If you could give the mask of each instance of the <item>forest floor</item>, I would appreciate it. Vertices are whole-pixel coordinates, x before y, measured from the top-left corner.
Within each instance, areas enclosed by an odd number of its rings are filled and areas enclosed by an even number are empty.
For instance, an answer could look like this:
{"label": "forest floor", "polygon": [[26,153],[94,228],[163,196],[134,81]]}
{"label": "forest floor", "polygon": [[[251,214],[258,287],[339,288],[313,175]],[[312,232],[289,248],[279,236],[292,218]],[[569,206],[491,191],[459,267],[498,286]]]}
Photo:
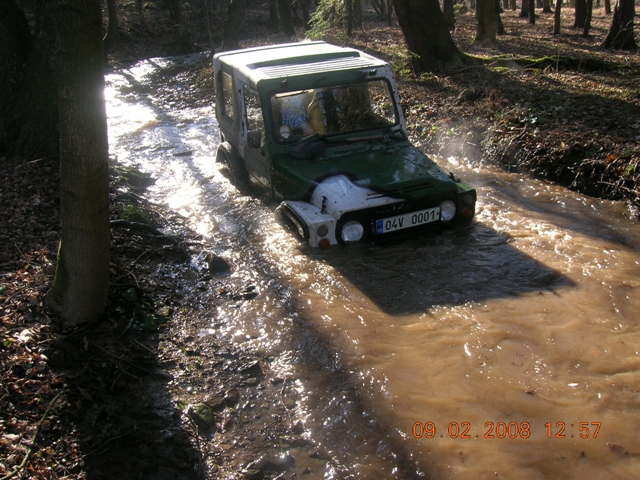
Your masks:
{"label": "forest floor", "polygon": [[[293,478],[306,472],[296,470],[295,458],[282,454],[292,446],[307,448],[308,456],[322,460],[323,452],[308,441],[292,410],[295,401],[286,395],[289,379],[276,377],[269,368],[270,359],[249,352],[227,338],[197,335],[210,319],[202,319],[203,303],[246,302],[253,298],[252,286],[225,284],[224,262],[210,257],[208,271],[195,270],[190,259],[207,252],[203,240],[189,228],[187,220],[145,199],[145,188],[153,179],[113,164],[111,168],[112,227],[111,288],[107,314],[100,325],[65,332],[43,301],[53,276],[59,232],[59,177],[56,159],[30,159],[18,165],[2,158],[0,184],[0,349],[0,478],[85,479]],[[390,60],[396,68],[411,137],[430,154],[445,156],[458,155],[480,166],[486,162],[551,181],[593,196],[628,202],[630,217],[637,217],[640,150],[640,58],[637,52],[611,52],[600,48],[611,18],[596,8],[590,38],[564,24],[560,36],[552,37],[552,15],[539,15],[535,27],[511,11],[503,14],[506,32],[495,45],[474,45],[475,22],[471,13],[460,16],[454,38],[461,50],[477,56],[531,57],[568,56],[585,62],[572,70],[552,63],[545,68],[524,68],[447,66],[432,74],[412,75],[400,30],[371,20],[352,38],[353,45]],[[169,19],[159,10],[145,21],[125,11],[121,13],[119,45],[110,58],[112,66],[122,66],[141,58],[174,54],[185,47],[171,41]],[[258,21],[245,27],[243,46],[284,41]],[[182,99],[194,103],[213,99],[210,65],[188,72],[199,87],[198,98]],[[259,402],[275,406],[270,418],[256,418],[251,409]],[[193,32],[194,39],[200,41],[208,35]]]}
{"label": "forest floor", "polygon": [[[410,133],[416,143],[430,153],[442,156],[457,156],[479,166],[490,163],[505,169],[547,180],[595,197],[627,201],[630,216],[638,218],[640,205],[640,56],[638,52],[613,52],[599,47],[606,35],[611,17],[604,15],[603,9],[595,9],[589,38],[583,38],[580,31],[564,24],[561,35],[553,37],[553,14],[539,14],[535,26],[518,17],[518,12],[506,12],[502,16],[506,32],[495,45],[480,45],[473,42],[476,28],[473,15],[469,13],[458,18],[454,39],[459,48],[466,53],[485,58],[501,57],[501,59],[568,57],[579,61],[571,69],[551,61],[540,66],[533,59],[525,69],[515,63],[509,68],[504,67],[505,62],[472,67],[449,65],[432,74],[424,74],[417,78],[408,71],[403,75],[401,57],[397,53],[403,39],[397,28],[369,29],[354,41],[356,46],[389,59],[400,58],[400,88]],[[566,8],[564,22],[572,22],[572,10]]]}

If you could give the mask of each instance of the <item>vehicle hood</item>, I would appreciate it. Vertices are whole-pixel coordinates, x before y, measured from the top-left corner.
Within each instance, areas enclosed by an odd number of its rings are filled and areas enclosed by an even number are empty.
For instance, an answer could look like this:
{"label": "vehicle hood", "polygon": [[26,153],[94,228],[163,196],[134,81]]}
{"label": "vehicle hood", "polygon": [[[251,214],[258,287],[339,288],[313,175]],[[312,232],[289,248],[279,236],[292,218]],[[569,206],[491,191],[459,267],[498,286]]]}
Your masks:
{"label": "vehicle hood", "polygon": [[279,155],[273,158],[274,169],[295,184],[295,190],[303,189],[311,195],[316,187],[328,178],[340,175],[345,177],[356,186],[394,198],[407,200],[457,190],[455,182],[429,158],[408,142],[399,143],[388,145],[381,142],[372,144],[363,142],[356,144],[328,146],[321,155],[310,159],[301,159],[288,155]]}

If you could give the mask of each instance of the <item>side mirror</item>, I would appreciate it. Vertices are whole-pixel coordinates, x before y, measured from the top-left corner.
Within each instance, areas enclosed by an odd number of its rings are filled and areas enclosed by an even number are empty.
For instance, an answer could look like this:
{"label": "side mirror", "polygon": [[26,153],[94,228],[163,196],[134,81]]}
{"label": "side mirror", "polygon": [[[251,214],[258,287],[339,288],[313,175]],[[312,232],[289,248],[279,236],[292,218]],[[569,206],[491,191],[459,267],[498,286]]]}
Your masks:
{"label": "side mirror", "polygon": [[247,143],[249,147],[254,148],[259,148],[261,143],[261,132],[257,130],[250,130],[247,134]]}

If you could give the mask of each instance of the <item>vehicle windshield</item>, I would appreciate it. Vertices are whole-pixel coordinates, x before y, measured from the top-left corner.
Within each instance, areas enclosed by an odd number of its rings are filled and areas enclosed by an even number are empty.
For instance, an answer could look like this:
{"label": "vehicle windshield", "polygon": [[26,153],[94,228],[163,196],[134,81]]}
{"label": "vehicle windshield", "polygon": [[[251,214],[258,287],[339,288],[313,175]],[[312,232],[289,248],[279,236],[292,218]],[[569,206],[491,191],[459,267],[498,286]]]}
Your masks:
{"label": "vehicle windshield", "polygon": [[289,143],[314,134],[326,135],[343,134],[394,125],[398,123],[398,119],[395,106],[388,82],[381,79],[359,83],[282,93],[272,96],[271,103],[276,139],[279,143]]}

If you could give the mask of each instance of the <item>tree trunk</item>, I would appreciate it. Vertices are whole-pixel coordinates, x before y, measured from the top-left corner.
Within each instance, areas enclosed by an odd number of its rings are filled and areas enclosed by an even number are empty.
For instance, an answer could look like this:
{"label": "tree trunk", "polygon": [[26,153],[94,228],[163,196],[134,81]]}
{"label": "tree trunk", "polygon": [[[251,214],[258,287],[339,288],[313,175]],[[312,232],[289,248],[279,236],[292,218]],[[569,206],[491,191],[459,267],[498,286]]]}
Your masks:
{"label": "tree trunk", "polygon": [[239,48],[239,32],[244,22],[244,12],[246,5],[246,0],[231,0],[229,4],[227,20],[224,24],[222,50],[225,51],[234,50]]}
{"label": "tree trunk", "polygon": [[609,15],[612,14],[611,5],[611,0],[604,0],[605,10],[605,14]]}
{"label": "tree trunk", "polygon": [[510,0],[510,6],[512,11],[516,11],[517,9],[517,4],[516,0]]}
{"label": "tree trunk", "polygon": [[53,77],[53,66],[52,62],[54,47],[53,16],[53,3],[49,0],[38,0],[36,4],[36,32],[34,44],[15,89],[12,103],[6,106],[8,112],[5,124],[5,151],[7,156],[25,158],[43,158],[57,155],[59,147],[59,121],[55,81]]}
{"label": "tree trunk", "polygon": [[372,0],[368,3],[371,5],[375,12],[377,16],[380,20],[385,20],[387,19],[386,8],[386,0]]}
{"label": "tree trunk", "polygon": [[447,27],[451,30],[455,28],[454,5],[453,0],[443,0],[443,13]]}
{"label": "tree trunk", "polygon": [[394,5],[399,24],[403,32],[408,49],[417,56],[411,61],[416,74],[435,69],[439,62],[465,62],[465,57],[455,44],[446,25],[438,0],[394,0]]}
{"label": "tree trunk", "polygon": [[280,23],[281,29],[286,36],[291,37],[295,36],[295,27],[293,19],[293,13],[292,9],[291,0],[277,0],[278,11],[280,19]]}
{"label": "tree trunk", "polygon": [[5,127],[10,111],[9,106],[15,93],[15,87],[20,77],[24,65],[32,50],[31,36],[24,12],[17,6],[14,0],[9,0],[0,3],[0,156],[4,156],[8,148],[5,142]]}
{"label": "tree trunk", "polygon": [[521,11],[519,15],[520,18],[528,18],[529,12],[529,0],[522,0],[521,7]]}
{"label": "tree trunk", "polygon": [[477,0],[477,33],[475,41],[483,43],[495,43],[497,33],[497,29],[495,11],[495,0]]}
{"label": "tree trunk", "polygon": [[117,7],[116,0],[107,0],[108,12],[108,24],[107,33],[103,40],[103,53],[106,60],[108,54],[110,50],[113,45],[117,40],[118,34],[118,30]]}
{"label": "tree trunk", "polygon": [[353,33],[353,21],[354,23],[353,14],[353,0],[345,0],[346,14],[347,18],[346,19],[346,33],[348,37],[351,37]]}
{"label": "tree trunk", "polygon": [[582,28],[584,27],[587,14],[587,7],[586,0],[575,0],[575,13],[574,28]]}
{"label": "tree trunk", "polygon": [[553,34],[556,35],[560,34],[561,28],[561,14],[562,0],[556,0],[556,3],[554,15],[554,27]]}
{"label": "tree trunk", "polygon": [[634,29],[633,25],[635,13],[634,4],[634,0],[618,0],[613,13],[612,23],[608,34],[602,45],[606,48],[620,49],[627,50],[637,50],[637,45],[634,36]]}
{"label": "tree trunk", "polygon": [[593,0],[587,0],[586,9],[586,15],[584,27],[583,34],[582,36],[586,38],[589,36],[590,25],[592,16],[593,4]]}
{"label": "tree trunk", "polygon": [[495,2],[495,13],[494,11],[495,18],[497,35],[504,35],[505,33],[505,29],[500,14],[504,11],[501,7],[500,2],[500,0],[494,0]]}
{"label": "tree trunk", "polygon": [[363,16],[362,9],[362,0],[352,0],[353,6],[353,27],[361,29],[362,27]]}
{"label": "tree trunk", "polygon": [[310,22],[310,15],[309,6],[310,0],[301,0],[301,4],[303,21],[303,27],[305,31],[310,30],[311,27]]}
{"label": "tree trunk", "polygon": [[285,36],[290,37],[295,37],[295,29],[293,20],[292,9],[290,0],[277,0],[279,15],[280,17],[282,30]]}
{"label": "tree trunk", "polygon": [[528,3],[528,15],[529,23],[532,25],[536,24],[535,23],[535,8],[536,4],[535,4],[534,0],[529,0]]}
{"label": "tree trunk", "polygon": [[181,0],[168,0],[169,11],[170,13],[170,17],[175,23],[179,24],[183,24],[184,20],[183,18],[183,14]]}
{"label": "tree trunk", "polygon": [[277,0],[268,0],[269,14],[269,22],[271,26],[271,31],[276,34],[279,30],[280,21],[278,13],[278,7]]}
{"label": "tree trunk", "polygon": [[212,57],[215,53],[215,45],[213,37],[212,21],[213,11],[213,7],[210,3],[210,0],[204,0],[203,3],[205,11],[206,21],[207,25],[207,29],[209,40],[209,44],[210,54]]}
{"label": "tree trunk", "polygon": [[60,118],[61,212],[61,240],[54,283],[47,295],[47,304],[60,314],[68,325],[77,325],[98,320],[106,308],[109,284],[109,248],[110,242],[108,186],[109,182],[107,129],[104,96],[104,82],[101,32],[102,28],[100,0],[54,0],[54,17],[56,37],[56,65]]}
{"label": "tree trunk", "polygon": [[548,14],[553,13],[551,9],[551,0],[543,0],[543,13],[547,13]]}
{"label": "tree trunk", "polygon": [[186,27],[182,4],[182,0],[168,0],[171,19],[175,22],[175,33],[173,41],[173,50],[179,54],[183,54],[192,53],[194,50],[194,46],[191,40],[189,31]]}

